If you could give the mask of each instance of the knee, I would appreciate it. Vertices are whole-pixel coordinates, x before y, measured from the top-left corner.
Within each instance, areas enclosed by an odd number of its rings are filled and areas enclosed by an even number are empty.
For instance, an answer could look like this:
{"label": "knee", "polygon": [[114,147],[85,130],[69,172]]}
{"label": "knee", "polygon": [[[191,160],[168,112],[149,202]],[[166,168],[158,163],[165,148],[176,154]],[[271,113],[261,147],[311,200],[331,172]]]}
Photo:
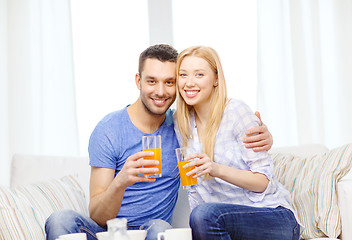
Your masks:
{"label": "knee", "polygon": [[75,211],[67,209],[63,210],[57,211],[51,214],[46,220],[45,225],[46,227],[50,227],[50,225],[55,225],[64,224],[73,220],[77,215],[77,213]]}
{"label": "knee", "polygon": [[214,215],[215,211],[213,208],[212,204],[209,204],[205,203],[199,205],[195,208],[192,211],[190,217],[190,225],[192,229],[195,228],[195,229],[200,227],[204,225],[214,221],[215,217]]}
{"label": "knee", "polygon": [[172,227],[169,223],[160,219],[154,219],[145,223],[141,226],[140,227],[141,230],[147,230],[147,234],[146,239],[157,239],[157,237],[158,233],[163,232],[168,229],[171,229]]}

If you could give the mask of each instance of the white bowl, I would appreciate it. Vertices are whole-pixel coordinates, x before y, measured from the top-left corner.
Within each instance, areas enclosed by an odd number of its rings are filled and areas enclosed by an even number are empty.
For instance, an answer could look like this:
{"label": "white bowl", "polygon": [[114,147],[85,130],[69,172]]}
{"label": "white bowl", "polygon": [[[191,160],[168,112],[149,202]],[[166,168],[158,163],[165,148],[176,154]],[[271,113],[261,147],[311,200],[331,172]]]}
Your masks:
{"label": "white bowl", "polygon": [[58,240],[87,240],[87,238],[86,233],[73,233],[71,234],[67,234],[59,236]]}
{"label": "white bowl", "polygon": [[[127,233],[131,240],[145,240],[147,233],[147,231],[145,230],[127,230]],[[109,238],[108,232],[100,232],[96,234],[98,240],[108,240]]]}

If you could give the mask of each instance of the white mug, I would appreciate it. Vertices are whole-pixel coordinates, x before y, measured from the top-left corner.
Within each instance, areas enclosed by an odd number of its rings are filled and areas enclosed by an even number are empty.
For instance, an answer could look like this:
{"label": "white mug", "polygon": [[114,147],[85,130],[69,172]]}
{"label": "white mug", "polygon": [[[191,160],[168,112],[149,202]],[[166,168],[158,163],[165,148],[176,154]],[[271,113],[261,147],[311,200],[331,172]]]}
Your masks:
{"label": "white mug", "polygon": [[191,228],[176,228],[172,229],[169,229],[165,230],[165,232],[158,233],[157,239],[160,240],[192,240],[192,233]]}
{"label": "white mug", "polygon": [[67,234],[59,236],[58,240],[87,240],[87,236],[86,233],[73,233],[71,234]]}
{"label": "white mug", "polygon": [[[145,230],[127,230],[127,234],[131,240],[145,240],[147,233],[147,231]],[[96,234],[98,240],[108,240],[109,238],[109,233],[107,232],[100,232]]]}

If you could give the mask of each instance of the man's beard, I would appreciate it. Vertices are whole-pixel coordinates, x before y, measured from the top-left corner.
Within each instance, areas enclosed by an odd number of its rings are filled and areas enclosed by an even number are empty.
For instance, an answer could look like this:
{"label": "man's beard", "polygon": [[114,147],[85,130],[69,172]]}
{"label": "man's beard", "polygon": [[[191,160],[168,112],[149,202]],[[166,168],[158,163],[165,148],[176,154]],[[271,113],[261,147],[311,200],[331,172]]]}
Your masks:
{"label": "man's beard", "polygon": [[160,116],[164,115],[167,111],[169,109],[170,105],[167,107],[165,111],[161,113],[157,113],[153,111],[152,110],[148,105],[148,104],[145,103],[142,97],[141,100],[142,104],[143,102],[144,107],[150,114]]}

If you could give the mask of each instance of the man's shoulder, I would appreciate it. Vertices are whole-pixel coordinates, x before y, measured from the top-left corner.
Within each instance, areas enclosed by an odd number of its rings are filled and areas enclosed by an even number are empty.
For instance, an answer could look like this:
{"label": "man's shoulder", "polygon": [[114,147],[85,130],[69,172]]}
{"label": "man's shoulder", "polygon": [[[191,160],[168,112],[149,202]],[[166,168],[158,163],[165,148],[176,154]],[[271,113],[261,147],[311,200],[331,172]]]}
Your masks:
{"label": "man's shoulder", "polygon": [[106,115],[99,121],[98,125],[106,125],[113,124],[120,121],[123,121],[124,117],[125,116],[127,112],[126,108],[124,108],[119,110],[111,112]]}

